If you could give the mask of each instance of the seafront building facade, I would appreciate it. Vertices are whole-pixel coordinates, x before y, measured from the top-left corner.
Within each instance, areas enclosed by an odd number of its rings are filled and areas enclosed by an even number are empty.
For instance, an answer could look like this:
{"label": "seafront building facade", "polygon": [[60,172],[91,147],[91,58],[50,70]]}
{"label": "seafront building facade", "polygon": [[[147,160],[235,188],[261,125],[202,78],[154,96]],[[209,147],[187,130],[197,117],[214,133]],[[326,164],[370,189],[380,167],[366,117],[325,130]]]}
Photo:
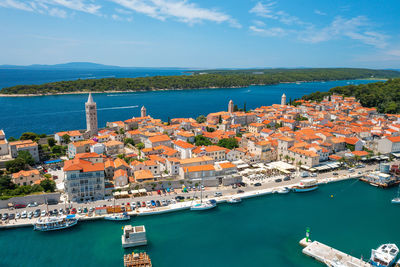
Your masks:
{"label": "seafront building facade", "polygon": [[83,153],[70,160],[64,162],[64,176],[65,192],[67,195],[69,201],[86,201],[104,199],[105,193],[105,171],[103,157],[94,153]]}

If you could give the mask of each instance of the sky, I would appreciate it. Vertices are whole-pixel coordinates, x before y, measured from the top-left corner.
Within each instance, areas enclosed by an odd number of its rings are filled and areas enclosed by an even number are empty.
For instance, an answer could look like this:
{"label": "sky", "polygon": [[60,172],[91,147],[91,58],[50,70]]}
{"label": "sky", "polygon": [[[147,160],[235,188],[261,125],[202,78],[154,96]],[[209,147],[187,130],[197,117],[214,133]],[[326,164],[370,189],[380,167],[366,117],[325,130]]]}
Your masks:
{"label": "sky", "polygon": [[295,1],[281,0],[272,1],[244,0],[0,0],[0,64],[28,65],[33,64],[54,64],[70,62],[92,62],[110,65],[141,67],[233,68],[274,67],[341,67],[400,68],[400,0],[328,0],[299,0]]}

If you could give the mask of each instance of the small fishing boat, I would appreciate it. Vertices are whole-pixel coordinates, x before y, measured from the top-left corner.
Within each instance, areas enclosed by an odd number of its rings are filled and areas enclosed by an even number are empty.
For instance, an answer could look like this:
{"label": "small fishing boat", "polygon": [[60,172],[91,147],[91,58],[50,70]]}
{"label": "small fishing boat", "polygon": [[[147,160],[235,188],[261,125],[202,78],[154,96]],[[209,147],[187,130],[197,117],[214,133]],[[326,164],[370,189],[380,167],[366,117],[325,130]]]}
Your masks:
{"label": "small fishing boat", "polygon": [[48,217],[40,218],[33,224],[34,228],[34,230],[43,231],[48,231],[59,230],[69,228],[76,225],[78,222],[78,218],[74,215],[66,215],[68,216],[54,217]]}
{"label": "small fishing boat", "polygon": [[397,196],[390,201],[394,204],[400,204],[400,185],[397,192]]}
{"label": "small fishing boat", "polygon": [[240,203],[242,201],[241,198],[237,197],[231,197],[233,198],[229,198],[227,201],[227,203],[232,203],[232,204],[236,203]]}
{"label": "small fishing boat", "polygon": [[278,194],[286,194],[290,192],[290,189],[287,187],[285,187],[277,191]]}
{"label": "small fishing boat", "polygon": [[104,217],[105,220],[119,221],[123,221],[130,220],[130,216],[125,212],[124,213],[109,215]]}

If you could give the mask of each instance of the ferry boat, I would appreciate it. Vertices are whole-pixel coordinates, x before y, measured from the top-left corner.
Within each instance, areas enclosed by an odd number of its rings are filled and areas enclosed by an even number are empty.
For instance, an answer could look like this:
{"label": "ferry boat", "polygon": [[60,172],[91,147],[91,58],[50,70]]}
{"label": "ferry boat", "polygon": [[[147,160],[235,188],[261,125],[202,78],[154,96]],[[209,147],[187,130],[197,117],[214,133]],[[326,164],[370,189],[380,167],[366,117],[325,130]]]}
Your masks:
{"label": "ferry boat", "polygon": [[318,188],[317,181],[318,180],[314,179],[310,178],[311,179],[305,179],[301,180],[299,185],[298,186],[294,186],[293,189],[294,192],[306,192],[315,190]]}
{"label": "ferry boat", "polygon": [[130,220],[130,216],[125,212],[124,213],[109,215],[104,217],[105,220],[119,221],[123,221]]}
{"label": "ferry boat", "polygon": [[398,255],[399,251],[398,247],[394,244],[384,244],[380,246],[375,250],[373,248],[371,252],[371,257],[369,262],[372,266],[381,267],[391,267],[393,266]]}
{"label": "ferry boat", "polygon": [[74,215],[66,215],[68,216],[54,217],[48,217],[40,218],[33,224],[34,228],[34,230],[43,231],[48,231],[59,230],[69,228],[76,225],[78,222],[78,218]]}
{"label": "ferry boat", "polygon": [[232,203],[232,204],[236,203],[240,203],[241,202],[241,198],[237,197],[231,197],[233,198],[229,198],[227,201],[227,203]]}

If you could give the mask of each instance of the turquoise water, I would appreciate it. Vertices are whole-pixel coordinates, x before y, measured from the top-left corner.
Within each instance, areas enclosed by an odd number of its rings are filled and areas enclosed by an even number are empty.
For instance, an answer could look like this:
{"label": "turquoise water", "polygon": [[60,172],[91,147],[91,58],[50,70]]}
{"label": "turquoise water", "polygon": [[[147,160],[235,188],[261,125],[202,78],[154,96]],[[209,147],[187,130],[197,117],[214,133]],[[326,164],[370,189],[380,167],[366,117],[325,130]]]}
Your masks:
{"label": "turquoise water", "polygon": [[[231,98],[240,108],[246,103],[247,109],[259,107],[263,105],[269,105],[280,102],[282,93],[286,94],[288,101],[316,91],[327,91],[332,87],[346,85],[350,83],[355,84],[374,82],[370,80],[353,80],[351,81],[340,81],[282,84],[266,86],[253,86],[242,88],[230,88],[195,90],[163,91],[128,93],[119,93],[95,94],[93,99],[97,102],[99,127],[104,127],[108,121],[117,121],[129,119],[135,116],[140,116],[140,108],[143,104],[147,109],[147,113],[155,118],[159,118],[165,121],[169,118],[186,117],[193,117],[227,109],[227,104]],[[24,97],[0,97],[0,129],[4,129],[7,136],[19,137],[23,132],[30,131],[49,134],[65,130],[84,129],[86,126],[84,110],[84,104],[87,99],[87,95],[60,95],[58,96]]]}
{"label": "turquoise water", "polygon": [[[175,213],[146,217],[137,217],[131,220],[131,224],[146,226],[149,243],[146,249],[156,267],[165,266],[312,266],[323,266],[302,254],[298,241],[304,237],[306,227],[311,227],[311,238],[327,244],[358,257],[362,255],[369,258],[371,249],[383,243],[394,242],[400,245],[399,221],[400,217],[400,207],[390,203],[391,198],[397,193],[395,188],[388,190],[378,189],[357,181],[348,181],[321,186],[317,191],[302,194],[272,195],[245,200],[237,205],[220,204],[216,209],[204,212],[183,211]],[[36,233],[30,228],[24,228],[0,231],[0,266],[122,266],[123,254],[133,251],[121,249],[121,227],[125,224],[106,221],[82,222],[74,228],[58,232]]]}

